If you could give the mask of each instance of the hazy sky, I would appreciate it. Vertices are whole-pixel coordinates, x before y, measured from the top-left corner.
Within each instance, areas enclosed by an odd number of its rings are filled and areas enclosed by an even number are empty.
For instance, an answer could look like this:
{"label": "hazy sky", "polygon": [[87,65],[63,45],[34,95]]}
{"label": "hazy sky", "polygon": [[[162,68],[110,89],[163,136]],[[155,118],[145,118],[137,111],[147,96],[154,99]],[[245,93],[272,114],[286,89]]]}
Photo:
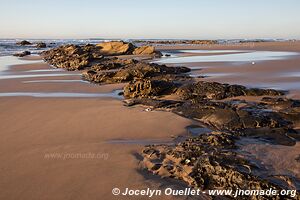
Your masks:
{"label": "hazy sky", "polygon": [[242,38],[293,38],[300,39],[300,0],[0,0],[0,38],[89,38],[93,37],[102,38],[180,38],[203,39]]}

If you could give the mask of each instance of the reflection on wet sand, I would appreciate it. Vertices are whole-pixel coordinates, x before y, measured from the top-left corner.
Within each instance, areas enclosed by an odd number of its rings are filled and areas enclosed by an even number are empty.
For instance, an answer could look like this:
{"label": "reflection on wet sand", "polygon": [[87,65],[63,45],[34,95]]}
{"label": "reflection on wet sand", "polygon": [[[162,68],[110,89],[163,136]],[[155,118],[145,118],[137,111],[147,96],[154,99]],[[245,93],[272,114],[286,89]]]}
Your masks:
{"label": "reflection on wet sand", "polygon": [[[0,79],[2,82],[2,84],[6,84],[5,81],[9,81],[10,87],[4,88],[0,94],[0,97],[28,97],[47,98],[45,97],[56,98],[110,98],[121,99],[124,97],[118,94],[123,91],[113,87],[111,91],[99,92],[80,92],[85,89],[76,89],[78,86],[73,89],[69,87],[60,87],[64,84],[71,83],[78,83],[83,85],[79,87],[89,87],[84,91],[88,91],[88,88],[93,88],[92,84],[86,84],[88,82],[81,79],[81,72],[68,72],[62,69],[52,68],[44,64],[39,60],[31,61],[18,59],[14,57],[10,56],[5,56],[0,58]],[[34,93],[31,89],[27,87],[31,91],[25,91],[28,89],[24,89],[20,83],[28,85],[33,84],[38,88]],[[29,64],[34,64],[36,63],[42,63],[39,65],[32,66]],[[9,67],[13,64],[15,64],[13,68]],[[48,87],[54,88],[49,91]],[[11,85],[13,81],[17,84]],[[23,68],[26,64],[26,66],[23,70]],[[16,88],[15,90],[12,88]],[[46,83],[48,84],[41,84]]]}
{"label": "reflection on wet sand", "polygon": [[123,91],[121,90],[116,90],[110,93],[81,93],[57,92],[16,92],[0,93],[0,97],[38,97],[40,98],[45,97],[49,97],[64,98],[62,97],[69,98],[89,98],[104,97],[108,97],[121,99],[124,97],[118,94]]}
{"label": "reflection on wet sand", "polygon": [[[268,51],[253,51],[249,52],[245,52],[229,54],[211,55],[190,56],[170,57],[165,57],[155,62],[164,64],[183,63],[206,62],[255,62],[259,61],[276,60],[280,60],[290,58],[288,57],[299,55],[299,53],[293,52]],[[196,51],[195,53],[200,50],[189,50],[189,53]],[[184,51],[177,51],[180,52],[184,53]],[[208,53],[211,50],[207,50]]]}

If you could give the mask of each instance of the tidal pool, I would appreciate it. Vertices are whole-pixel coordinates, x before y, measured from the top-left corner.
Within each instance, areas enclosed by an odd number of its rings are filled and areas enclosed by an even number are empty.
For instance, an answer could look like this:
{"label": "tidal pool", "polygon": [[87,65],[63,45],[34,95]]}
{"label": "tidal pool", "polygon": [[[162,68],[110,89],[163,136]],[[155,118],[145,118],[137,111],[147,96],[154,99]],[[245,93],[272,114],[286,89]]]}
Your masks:
{"label": "tidal pool", "polygon": [[[228,54],[214,55],[210,55],[190,56],[186,56],[168,57],[164,57],[155,61],[157,63],[167,64],[182,63],[206,62],[255,62],[259,61],[276,60],[280,60],[290,58],[288,57],[299,55],[299,53],[295,52],[273,51],[251,51],[247,52],[244,52]],[[216,51],[215,50],[178,50],[178,53],[187,53],[185,52],[194,53],[198,53],[201,51],[201,53],[216,53]],[[235,52],[237,51],[228,50],[221,51],[218,53],[225,52]]]}

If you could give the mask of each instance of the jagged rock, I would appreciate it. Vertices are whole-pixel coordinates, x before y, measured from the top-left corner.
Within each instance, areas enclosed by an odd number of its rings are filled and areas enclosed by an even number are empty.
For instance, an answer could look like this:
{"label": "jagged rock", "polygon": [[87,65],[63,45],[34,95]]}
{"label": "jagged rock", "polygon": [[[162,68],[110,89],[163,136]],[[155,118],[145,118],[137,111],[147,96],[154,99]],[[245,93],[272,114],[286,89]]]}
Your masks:
{"label": "jagged rock", "polygon": [[[161,176],[174,178],[182,180],[192,187],[199,188],[203,190],[218,189],[234,190],[237,188],[247,190],[255,189],[258,190],[266,190],[271,188],[277,190],[283,189],[286,185],[279,185],[276,178],[274,179],[264,180],[251,172],[254,170],[262,166],[252,164],[242,157],[237,154],[235,150],[237,148],[235,144],[236,138],[228,134],[219,132],[214,132],[210,134],[201,134],[200,136],[188,139],[175,145],[150,145],[145,147],[142,152],[143,159],[142,166],[153,173]],[[251,199],[266,199],[262,196],[252,196]],[[241,199],[248,199],[248,197],[240,196]],[[260,168],[261,171],[268,169]],[[233,195],[228,197],[233,199]]]}
{"label": "jagged rock", "polygon": [[[172,74],[179,74],[185,72],[187,72],[191,69],[184,67],[168,67],[164,65],[152,64],[129,60],[131,61],[127,61],[125,65],[120,69],[116,71],[110,72],[105,72],[98,70],[89,70],[88,72],[84,73],[84,78],[87,80],[98,83],[112,83],[127,82],[131,81],[135,79],[142,79],[151,77],[162,76]],[[115,67],[115,63],[114,65],[111,67]],[[102,69],[105,67],[101,67]]]}
{"label": "jagged rock", "polygon": [[278,112],[279,115],[284,118],[289,120],[289,121],[293,122],[294,127],[299,127],[300,125],[300,101],[298,100],[289,99],[285,98],[276,98],[266,97],[262,99],[260,105],[262,105],[269,109],[271,109]]}
{"label": "jagged rock", "polygon": [[118,69],[123,68],[129,65],[133,65],[137,63],[138,63],[138,61],[133,59],[119,59],[116,57],[111,58],[107,58],[103,57],[102,59],[97,61],[97,63],[92,65],[90,69],[90,70],[99,72],[101,71],[110,70],[114,70]]}
{"label": "jagged rock", "polygon": [[235,130],[251,128],[264,127],[269,127],[273,128],[282,127],[290,128],[291,123],[281,117],[278,113],[265,111],[262,109],[256,108],[252,104],[250,108],[248,107],[239,108],[232,106],[237,103],[232,101],[228,102],[215,102],[207,100],[197,99],[193,99],[193,100],[185,102],[182,106],[177,108],[176,112],[180,114],[188,117],[197,119],[205,123],[217,128],[221,130]]}
{"label": "jagged rock", "polygon": [[173,92],[175,88],[175,84],[172,82],[165,81],[159,80],[143,79],[145,80],[137,80],[132,82],[124,87],[124,97],[126,98],[147,97],[164,95],[169,94]]}
{"label": "jagged rock", "polygon": [[133,50],[134,52],[135,47],[134,45],[130,43],[126,43],[121,41],[115,41],[111,42],[106,42],[95,45],[98,47],[100,47],[100,52],[104,55],[121,55],[132,54]]}
{"label": "jagged rock", "polygon": [[36,44],[36,47],[39,48],[46,48],[47,47],[46,43],[40,42]]}
{"label": "jagged rock", "polygon": [[77,45],[65,45],[46,51],[42,52],[41,56],[42,55],[45,61],[54,66],[60,68],[64,68],[71,71],[76,70],[82,70],[91,65],[91,62],[94,58],[92,54],[91,53],[93,52],[87,52],[81,47]]}
{"label": "jagged rock", "polygon": [[32,53],[28,51],[24,51],[20,53],[16,53],[12,55],[18,57],[23,57],[31,54]]}
{"label": "jagged rock", "polygon": [[152,46],[143,46],[135,48],[135,50],[133,52],[134,55],[151,55],[156,57],[160,57],[162,56],[161,52],[157,51],[154,50],[156,49]]}
{"label": "jagged rock", "polygon": [[31,45],[32,43],[26,40],[24,40],[20,42],[15,43],[18,45],[22,45],[23,46],[27,45]]}
{"label": "jagged rock", "polygon": [[135,64],[139,62],[131,59],[120,59],[112,57],[104,57],[106,56],[132,54],[132,53],[136,47],[130,43],[118,42],[107,42],[96,45],[88,44],[83,46],[75,45],[64,45],[47,51],[43,51],[41,54],[46,62],[50,64],[60,68],[64,68],[68,70],[82,70],[88,68],[91,70],[99,71],[106,70],[122,68],[123,67],[130,64]]}
{"label": "jagged rock", "polygon": [[231,97],[241,96],[245,96],[247,95],[252,96],[273,95],[283,95],[283,93],[278,91],[269,89],[270,90],[258,89],[248,89],[244,86],[236,85],[223,84],[215,82],[210,82],[198,81],[200,82],[185,85],[178,89],[176,93],[182,98],[187,100],[188,99],[197,98],[208,99],[212,99],[219,100]]}

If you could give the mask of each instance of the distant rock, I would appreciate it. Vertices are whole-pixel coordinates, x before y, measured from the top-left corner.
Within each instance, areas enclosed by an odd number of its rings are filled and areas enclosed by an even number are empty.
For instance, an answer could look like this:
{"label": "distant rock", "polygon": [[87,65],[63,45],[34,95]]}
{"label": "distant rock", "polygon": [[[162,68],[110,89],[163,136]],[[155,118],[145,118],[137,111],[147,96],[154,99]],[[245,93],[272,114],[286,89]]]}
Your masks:
{"label": "distant rock", "polygon": [[18,45],[22,45],[23,46],[27,45],[31,45],[32,43],[28,41],[24,40],[20,42],[15,43]]}
{"label": "distant rock", "polygon": [[36,47],[39,48],[46,48],[47,47],[46,43],[40,42],[36,44]]}
{"label": "distant rock", "polygon": [[132,54],[133,50],[134,52],[135,47],[133,44],[124,42],[122,41],[115,41],[111,42],[106,42],[95,45],[98,47],[100,47],[100,52],[104,55],[121,55]]}
{"label": "distant rock", "polygon": [[29,51],[23,51],[25,52],[17,53],[13,54],[13,56],[19,57],[23,57],[31,54]]}

